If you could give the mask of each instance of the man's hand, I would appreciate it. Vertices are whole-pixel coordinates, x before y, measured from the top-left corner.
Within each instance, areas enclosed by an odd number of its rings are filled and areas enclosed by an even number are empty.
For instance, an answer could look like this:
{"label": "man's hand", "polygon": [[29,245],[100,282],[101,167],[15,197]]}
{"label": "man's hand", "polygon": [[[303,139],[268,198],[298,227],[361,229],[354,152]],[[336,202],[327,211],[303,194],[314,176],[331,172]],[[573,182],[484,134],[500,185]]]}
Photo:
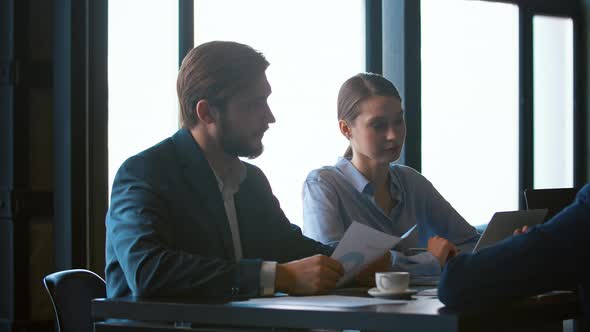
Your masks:
{"label": "man's hand", "polygon": [[528,232],[529,228],[527,225],[526,225],[519,229],[520,228],[518,228],[514,230],[513,235],[518,235],[523,234],[527,232]]}
{"label": "man's hand", "polygon": [[275,280],[276,291],[284,292],[293,295],[311,295],[325,292],[335,287],[338,281],[344,273],[344,269],[340,262],[324,255],[317,255],[283,264],[277,264]]}
{"label": "man's hand", "polygon": [[428,250],[431,254],[437,258],[441,266],[444,266],[448,259],[454,257],[457,253],[457,248],[450,242],[446,239],[439,236],[434,236],[429,239],[428,244]]}
{"label": "man's hand", "polygon": [[375,286],[375,272],[382,272],[391,270],[391,254],[388,250],[388,252],[373,262],[367,265],[358,275],[356,279],[361,286],[367,287],[371,287]]}

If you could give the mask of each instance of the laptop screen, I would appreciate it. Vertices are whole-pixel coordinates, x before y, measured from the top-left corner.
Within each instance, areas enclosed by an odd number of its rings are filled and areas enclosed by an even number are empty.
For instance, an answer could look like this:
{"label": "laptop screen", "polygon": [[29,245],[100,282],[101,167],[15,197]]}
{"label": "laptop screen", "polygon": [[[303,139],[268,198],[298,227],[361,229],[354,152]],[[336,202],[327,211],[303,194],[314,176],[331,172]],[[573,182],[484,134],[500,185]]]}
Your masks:
{"label": "laptop screen", "polygon": [[496,212],[493,216],[473,250],[474,253],[479,250],[492,245],[512,235],[515,229],[519,229],[525,226],[531,226],[543,223],[545,216],[547,213],[547,209],[535,209],[531,210],[508,211],[500,212]]}

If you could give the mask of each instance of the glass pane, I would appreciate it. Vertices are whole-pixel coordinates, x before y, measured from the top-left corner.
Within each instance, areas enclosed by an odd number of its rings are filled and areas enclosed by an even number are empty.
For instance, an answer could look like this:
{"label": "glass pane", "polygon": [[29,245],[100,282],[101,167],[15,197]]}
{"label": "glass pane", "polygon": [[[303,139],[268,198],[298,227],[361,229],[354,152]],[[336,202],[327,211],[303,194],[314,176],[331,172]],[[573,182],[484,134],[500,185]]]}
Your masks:
{"label": "glass pane", "polygon": [[127,158],[171,135],[178,128],[178,105],[176,93],[176,79],[178,68],[178,1],[160,0],[121,0],[109,2],[108,74],[109,78],[109,124],[108,134],[109,146],[109,192],[115,174],[122,162]]}
{"label": "glass pane", "polygon": [[302,225],[301,191],[307,173],[313,169],[334,164],[343,153],[348,144],[339,132],[337,120],[336,101],[340,85],[349,77],[364,70],[365,63],[364,14],[364,1],[314,0],[281,1],[269,0],[234,1],[229,0],[196,0],[195,5],[195,45],[212,40],[231,40],[247,44],[264,53],[271,64],[266,73],[273,90],[269,103],[277,121],[264,136],[265,151],[259,158],[249,161],[257,165],[265,172],[284,211],[292,223]]}
{"label": "glass pane", "polygon": [[495,211],[518,209],[518,116],[519,112],[518,87],[518,9],[515,5],[475,1],[430,0],[422,2],[421,10],[422,20],[422,172],[469,223],[474,224],[487,223]]}
{"label": "glass pane", "polygon": [[572,19],[540,16],[534,16],[533,21],[534,95],[534,188],[556,188],[573,186],[573,24]]}

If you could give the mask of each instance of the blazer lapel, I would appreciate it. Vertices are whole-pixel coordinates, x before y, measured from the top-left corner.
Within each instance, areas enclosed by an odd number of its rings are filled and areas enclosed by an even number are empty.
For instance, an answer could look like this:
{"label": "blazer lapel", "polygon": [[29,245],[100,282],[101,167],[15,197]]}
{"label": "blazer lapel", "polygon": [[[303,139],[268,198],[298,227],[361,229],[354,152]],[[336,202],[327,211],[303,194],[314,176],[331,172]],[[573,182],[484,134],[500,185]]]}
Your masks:
{"label": "blazer lapel", "polygon": [[235,255],[231,233],[228,220],[220,191],[214,174],[201,149],[188,130],[182,128],[172,137],[175,144],[177,157],[182,166],[184,177],[191,187],[196,199],[205,202],[204,207],[208,210],[209,214],[212,218],[209,222],[213,223],[218,231],[218,235],[224,246],[226,256],[235,261]]}

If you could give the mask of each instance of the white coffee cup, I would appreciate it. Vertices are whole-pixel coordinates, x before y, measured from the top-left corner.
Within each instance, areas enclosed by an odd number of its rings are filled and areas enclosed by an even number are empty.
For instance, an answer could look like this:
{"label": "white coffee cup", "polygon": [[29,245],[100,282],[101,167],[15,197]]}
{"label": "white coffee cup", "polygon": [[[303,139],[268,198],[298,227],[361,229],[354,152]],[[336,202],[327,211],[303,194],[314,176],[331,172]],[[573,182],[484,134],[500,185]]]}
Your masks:
{"label": "white coffee cup", "polygon": [[375,277],[376,285],[379,291],[384,292],[394,292],[394,293],[406,291],[409,286],[410,276],[410,272],[376,272]]}

